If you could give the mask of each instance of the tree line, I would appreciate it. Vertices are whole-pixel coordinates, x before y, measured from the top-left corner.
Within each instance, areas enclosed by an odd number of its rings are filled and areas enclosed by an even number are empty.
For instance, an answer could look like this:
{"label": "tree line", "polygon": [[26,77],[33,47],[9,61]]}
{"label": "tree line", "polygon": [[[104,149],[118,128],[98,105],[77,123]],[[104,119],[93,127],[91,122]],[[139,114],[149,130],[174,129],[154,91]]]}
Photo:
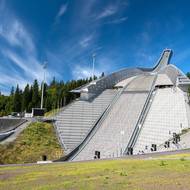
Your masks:
{"label": "tree line", "polygon": [[[10,95],[6,96],[0,93],[0,116],[8,115],[12,113],[13,112],[31,112],[33,107],[34,108],[38,108],[40,107],[41,97],[41,89],[39,83],[37,79],[35,79],[32,85],[27,84],[23,90],[21,90],[18,84],[15,89],[13,86],[10,93]],[[76,95],[70,92],[72,90],[83,85],[92,81],[92,77],[84,79],[74,80],[73,80],[65,82],[61,81],[57,82],[55,78],[51,81],[49,85],[46,82],[44,85],[44,102],[43,107],[47,110],[45,111],[49,111],[53,109],[59,108],[66,105],[76,98]],[[186,77],[190,78],[190,72],[188,72]],[[101,77],[103,77],[105,73],[102,73]],[[96,75],[93,79],[97,79]],[[189,96],[190,94],[190,87],[189,89]]]}
{"label": "tree line", "polygon": [[187,76],[190,80],[190,72],[187,72]]}
{"label": "tree line", "polygon": [[[34,108],[39,108],[41,103],[41,88],[37,79],[35,79],[32,85],[27,84],[23,90],[21,90],[18,84],[15,89],[13,86],[10,93],[10,95],[6,96],[0,93],[0,116],[8,115],[12,113],[13,112],[31,112],[33,107]],[[43,107],[47,110],[45,111],[49,111],[53,109],[59,108],[69,103],[74,99],[76,98],[76,94],[71,93],[70,91],[76,88],[88,83],[92,81],[92,77],[84,79],[75,80],[67,81],[68,82],[60,81],[56,81],[55,76],[52,81],[51,81],[49,85],[46,82],[44,85],[44,100]],[[105,73],[102,73],[101,77],[103,77]],[[93,79],[97,79],[96,75]]]}

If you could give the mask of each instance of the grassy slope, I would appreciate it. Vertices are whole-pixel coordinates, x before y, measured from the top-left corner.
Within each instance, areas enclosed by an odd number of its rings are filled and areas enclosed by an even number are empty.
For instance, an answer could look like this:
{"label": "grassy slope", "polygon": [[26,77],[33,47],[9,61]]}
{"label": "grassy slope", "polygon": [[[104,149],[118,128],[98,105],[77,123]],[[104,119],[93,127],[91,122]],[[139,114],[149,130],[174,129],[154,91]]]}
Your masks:
{"label": "grassy slope", "polygon": [[24,130],[14,142],[7,145],[0,145],[0,162],[1,164],[14,163],[22,163],[35,162],[38,160],[40,160],[42,155],[47,155],[49,160],[50,159],[56,159],[60,156],[61,152],[62,154],[60,146],[56,138],[53,127],[51,124],[43,123],[37,122],[39,123],[34,123],[30,124],[30,126]]}
{"label": "grassy slope", "polygon": [[172,189],[174,190],[179,189],[190,190],[190,182],[189,178],[190,174],[190,160],[178,159],[176,160],[121,160],[99,161],[75,163],[56,164],[44,165],[22,166],[16,166],[0,167],[0,189],[4,189],[15,190],[24,189],[28,190],[32,189],[39,190],[61,190],[65,189],[80,190],[99,190],[103,189],[116,190],[124,189],[131,190],[155,190],[166,189],[164,190]]}
{"label": "grassy slope", "polygon": [[52,117],[56,115],[57,112],[58,114],[59,110],[60,109],[54,109],[50,111],[45,113],[45,117]]}

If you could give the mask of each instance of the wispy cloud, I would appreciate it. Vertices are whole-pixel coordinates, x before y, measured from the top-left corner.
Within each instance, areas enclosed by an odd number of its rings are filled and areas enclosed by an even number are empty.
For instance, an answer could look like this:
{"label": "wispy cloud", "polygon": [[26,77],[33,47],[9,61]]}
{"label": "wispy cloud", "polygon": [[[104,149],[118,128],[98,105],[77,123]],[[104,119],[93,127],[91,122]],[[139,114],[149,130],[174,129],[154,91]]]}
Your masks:
{"label": "wispy cloud", "polygon": [[[37,53],[36,47],[35,43],[31,34],[19,19],[15,15],[13,18],[12,14],[8,14],[7,16],[3,18],[3,22],[0,25],[0,40],[4,42],[0,44],[0,49],[1,59],[4,58],[0,65],[0,74],[1,78],[0,83],[1,88],[0,89],[3,93],[7,93],[7,90],[3,92],[3,86],[5,85],[10,88],[12,86],[16,86],[17,83],[22,88],[28,83],[32,83],[34,79],[38,79],[40,83],[43,79],[43,69],[41,63],[38,58]],[[51,80],[51,77],[56,75],[56,72],[52,71],[47,71],[47,81]]]}
{"label": "wispy cloud", "polygon": [[[113,62],[114,62],[118,62],[115,60],[113,61],[113,58],[112,60],[108,58],[108,55],[99,55],[98,53],[98,55],[95,62],[95,68],[94,73],[96,76],[100,76],[103,71],[106,75],[107,74],[113,71],[114,71],[114,66]],[[90,64],[77,64],[73,65],[72,72],[72,77],[76,79],[91,77],[92,75],[92,64],[90,61]]]}
{"label": "wispy cloud", "polygon": [[[2,30],[1,34],[2,38],[4,38],[7,43],[8,46],[1,48],[2,49],[1,51],[4,55],[4,56],[9,58],[11,60],[21,68],[26,71],[30,68],[27,64],[28,64],[28,60],[24,60],[26,61],[25,63],[21,61],[16,53],[12,53],[15,52],[17,52],[17,49],[15,48],[19,48],[19,51],[22,52],[22,59],[27,58],[25,59],[29,58],[31,59],[36,58],[36,50],[35,45],[30,34],[26,29],[22,23],[17,19],[12,18],[7,22],[10,24],[2,25]],[[35,63],[31,65],[33,66],[37,63]]]}
{"label": "wispy cloud", "polygon": [[0,25],[0,36],[1,36],[6,40],[8,41],[10,45],[15,46],[19,46],[17,47],[23,48],[27,47],[27,50],[32,51],[34,51],[35,48],[30,35],[26,30],[22,24],[17,20],[15,19],[16,20],[11,20],[13,21],[9,24]]}
{"label": "wispy cloud", "polygon": [[[25,55],[23,56],[21,56],[15,53],[14,51],[10,50],[4,50],[2,51],[1,51],[5,58],[10,61],[13,65],[15,68],[15,66],[20,69],[20,72],[18,72],[18,69],[16,72],[10,71],[11,77],[8,74],[7,76],[8,70],[6,74],[2,73],[4,72],[0,72],[2,79],[0,82],[0,84],[5,84],[8,86],[16,86],[16,84],[20,84],[18,85],[22,88],[28,83],[32,83],[34,79],[38,79],[38,80],[40,83],[43,79],[43,70],[42,63],[33,55],[25,53]],[[47,70],[46,73],[46,81],[50,81],[51,80],[53,76],[58,76],[59,74],[52,70]],[[11,70],[15,70],[14,68]]]}
{"label": "wispy cloud", "polygon": [[82,39],[79,43],[83,48],[88,47],[86,46],[90,46],[89,45],[93,39],[93,36],[95,35],[91,34],[89,35],[88,35],[83,38]]}
{"label": "wispy cloud", "polygon": [[[45,40],[38,47],[36,42],[38,42],[33,35],[36,34],[29,30],[29,28],[38,32],[36,28],[26,26],[28,22],[22,22],[16,15],[12,15],[13,12],[2,19],[3,25],[0,24],[0,41],[4,41],[0,45],[0,57],[2,53],[4,61],[0,60],[0,76],[4,76],[1,67],[5,67],[5,64],[9,64],[9,68],[13,70],[15,69],[15,72],[11,72],[13,80],[11,86],[17,83],[22,84],[31,83],[35,77],[40,81],[43,75],[43,71],[41,66],[43,57],[41,55],[45,55],[49,63],[47,77],[49,80],[53,76],[66,80],[73,78],[82,78],[92,76],[91,63],[91,56],[93,52],[97,52],[97,58],[95,74],[99,75],[103,72],[109,72],[118,67],[118,61],[115,61],[116,47],[110,49],[114,49],[110,56],[108,52],[110,48],[105,46],[102,31],[102,25],[107,24],[119,24],[126,21],[128,19],[124,15],[125,4],[123,5],[120,0],[116,0],[113,4],[100,3],[95,0],[89,0],[80,5],[77,0],[70,7],[70,2],[62,4],[55,13],[53,22],[50,24],[52,28],[50,29],[51,37],[60,33],[53,33],[60,30],[62,35],[56,37],[54,44],[54,39],[51,45]],[[65,17],[69,10],[73,11],[71,15],[69,15],[69,23],[66,28],[65,25],[58,25],[59,21]],[[4,77],[4,84],[10,84],[9,77]],[[61,76],[54,71],[56,70],[61,73]],[[40,27],[38,35],[40,41]],[[102,10],[98,8],[102,6]],[[69,34],[69,38],[65,35]],[[122,0],[123,3],[126,0]],[[1,80],[0,85],[2,85]]]}
{"label": "wispy cloud", "polygon": [[[23,89],[27,83],[31,82],[33,81],[28,81],[28,79],[26,79],[20,76],[16,75],[14,77],[10,77],[9,75],[2,73],[1,74],[1,81],[0,86],[4,88],[0,91],[6,94],[8,94],[10,92],[11,86],[15,86],[14,87],[18,84],[19,84],[19,87]],[[6,89],[6,91],[3,90]]]}
{"label": "wispy cloud", "polygon": [[[35,57],[31,56],[21,57],[16,54],[15,53],[8,50],[3,52],[5,56],[17,66],[21,69],[22,69],[25,74],[29,76],[27,78],[32,81],[32,80],[37,78],[38,79],[41,81],[43,78],[43,71],[42,67],[39,62]],[[48,77],[49,79],[49,75],[48,73]]]}
{"label": "wispy cloud", "polygon": [[68,6],[68,4],[62,4],[56,16],[55,21],[56,22],[58,22],[60,18],[61,17],[66,13]]}
{"label": "wispy cloud", "polygon": [[146,53],[148,52],[143,51],[139,51],[138,55],[140,59],[144,61],[145,62],[151,62],[149,63],[153,62],[153,61],[155,57],[156,56]]}
{"label": "wispy cloud", "polygon": [[[84,67],[80,65],[75,65],[74,70],[73,68],[72,74],[73,78],[78,79],[80,79],[90,77],[92,76],[92,68],[88,67]],[[94,72],[94,73],[96,76],[100,76],[101,75],[101,71],[96,69]]]}
{"label": "wispy cloud", "polygon": [[124,17],[116,19],[106,22],[105,24],[120,24],[126,21],[127,21],[128,17]]}
{"label": "wispy cloud", "polygon": [[117,13],[118,9],[118,7],[113,5],[110,5],[108,6],[101,12],[96,16],[96,20],[102,19],[113,15]]}

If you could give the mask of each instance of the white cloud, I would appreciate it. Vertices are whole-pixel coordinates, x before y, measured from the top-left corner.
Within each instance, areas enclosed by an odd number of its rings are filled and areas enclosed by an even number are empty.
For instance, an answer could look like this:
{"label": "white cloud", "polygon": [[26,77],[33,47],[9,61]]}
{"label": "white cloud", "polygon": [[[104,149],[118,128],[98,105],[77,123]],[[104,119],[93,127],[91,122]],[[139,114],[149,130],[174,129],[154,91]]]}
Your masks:
{"label": "white cloud", "polygon": [[33,81],[28,81],[28,80],[20,76],[16,75],[13,77],[11,77],[3,73],[1,73],[1,81],[0,85],[3,86],[4,86],[8,87],[8,92],[2,92],[5,93],[9,93],[11,88],[9,87],[14,86],[15,87],[18,83],[19,85],[19,87],[23,89],[28,82],[32,82]]}
{"label": "white cloud", "polygon": [[28,78],[33,79],[38,78],[36,79],[42,80],[43,73],[42,68],[42,67],[38,61],[33,57],[22,57],[22,58],[14,53],[10,51],[5,51],[3,52],[6,57],[19,67],[28,75]]}
{"label": "white cloud", "polygon": [[[33,78],[41,79],[40,77],[42,73],[41,72],[41,66],[39,62],[36,57],[36,50],[35,45],[30,34],[26,29],[21,22],[16,19],[11,19],[13,20],[9,20],[9,25],[8,23],[7,27],[3,26],[3,32],[2,30],[1,35],[7,42],[7,43],[14,47],[2,48],[2,52],[5,57],[6,57],[19,67],[26,73],[28,74],[28,79],[31,78],[35,79]],[[19,47],[22,53],[22,57],[18,55],[15,51],[14,46],[15,47]]]}
{"label": "white cloud", "polygon": [[[31,34],[26,28],[18,19],[13,17],[10,14],[9,17],[5,17],[3,23],[7,23],[6,25],[0,24],[0,38],[4,38],[6,45],[0,43],[0,50],[2,55],[4,59],[0,65],[0,77],[1,75],[0,86],[1,86],[0,91],[2,91],[4,85],[10,88],[12,86],[16,86],[17,83],[22,88],[28,83],[32,83],[34,79],[38,79],[40,83],[43,79],[43,73],[42,62],[38,59],[36,51],[36,47]],[[50,72],[47,68],[46,75],[47,82],[51,80],[53,76],[59,76],[52,68]],[[7,68],[6,64],[9,64]],[[10,69],[10,71],[7,70]]]}
{"label": "white cloud", "polygon": [[[92,68],[86,67],[84,67],[80,65],[76,65],[72,71],[72,74],[73,78],[78,79],[90,77],[92,76]],[[99,76],[100,76],[102,72],[99,70],[95,69],[94,74],[94,75]]]}
{"label": "white cloud", "polygon": [[117,13],[118,9],[118,7],[116,6],[110,5],[108,6],[101,12],[99,14],[96,18],[96,20],[105,18],[113,15]]}
{"label": "white cloud", "polygon": [[154,60],[155,56],[147,53],[143,51],[140,51],[139,54],[138,54],[141,59],[145,60],[145,63],[147,61],[148,62],[152,62]]}
{"label": "white cloud", "polygon": [[[112,72],[114,69],[113,62],[116,62],[112,60],[108,58],[107,59],[107,54],[105,57],[99,56],[98,57],[95,62],[95,66],[94,75],[98,76],[102,76],[101,75],[103,71],[105,74]],[[92,67],[87,65],[83,66],[82,64],[76,64],[78,65],[74,65],[72,69],[72,74],[73,78],[77,79],[91,77],[92,75]]]}
{"label": "white cloud", "polygon": [[13,21],[0,26],[0,35],[9,42],[9,44],[13,46],[17,46],[21,48],[26,48],[27,46],[27,50],[32,51],[34,51],[35,48],[31,37],[29,33],[26,30],[23,25],[19,21],[15,19]]}
{"label": "white cloud", "polygon": [[106,24],[120,24],[124,22],[129,18],[127,17],[121,17],[123,18],[114,19],[110,21],[105,23]]}
{"label": "white cloud", "polygon": [[89,35],[83,38],[79,43],[83,48],[87,47],[87,45],[88,47],[93,38],[93,37],[92,33],[91,35]]}
{"label": "white cloud", "polygon": [[68,4],[62,4],[56,16],[56,21],[58,21],[60,17],[61,17],[65,14],[67,10]]}

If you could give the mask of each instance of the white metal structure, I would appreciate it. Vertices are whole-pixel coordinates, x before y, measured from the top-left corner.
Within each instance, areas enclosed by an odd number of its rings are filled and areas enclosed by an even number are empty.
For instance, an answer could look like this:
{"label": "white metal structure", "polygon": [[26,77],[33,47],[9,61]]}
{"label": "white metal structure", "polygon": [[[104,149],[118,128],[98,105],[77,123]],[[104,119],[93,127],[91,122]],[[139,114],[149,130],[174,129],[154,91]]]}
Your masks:
{"label": "white metal structure", "polygon": [[173,65],[169,64],[172,53],[173,52],[166,48],[153,69],[144,68],[124,69],[109,75],[76,89],[71,92],[76,93],[80,93],[80,99],[65,108],[57,117],[55,125],[60,141],[68,155],[61,160],[87,160],[96,157],[95,152],[100,152],[100,158],[116,157],[128,154],[138,154],[152,151],[151,147],[154,143],[158,147],[174,133],[179,133],[182,129],[187,128],[190,121],[187,116],[187,108],[190,112],[189,106],[186,102],[187,88],[190,84],[190,80],[177,68]]}

